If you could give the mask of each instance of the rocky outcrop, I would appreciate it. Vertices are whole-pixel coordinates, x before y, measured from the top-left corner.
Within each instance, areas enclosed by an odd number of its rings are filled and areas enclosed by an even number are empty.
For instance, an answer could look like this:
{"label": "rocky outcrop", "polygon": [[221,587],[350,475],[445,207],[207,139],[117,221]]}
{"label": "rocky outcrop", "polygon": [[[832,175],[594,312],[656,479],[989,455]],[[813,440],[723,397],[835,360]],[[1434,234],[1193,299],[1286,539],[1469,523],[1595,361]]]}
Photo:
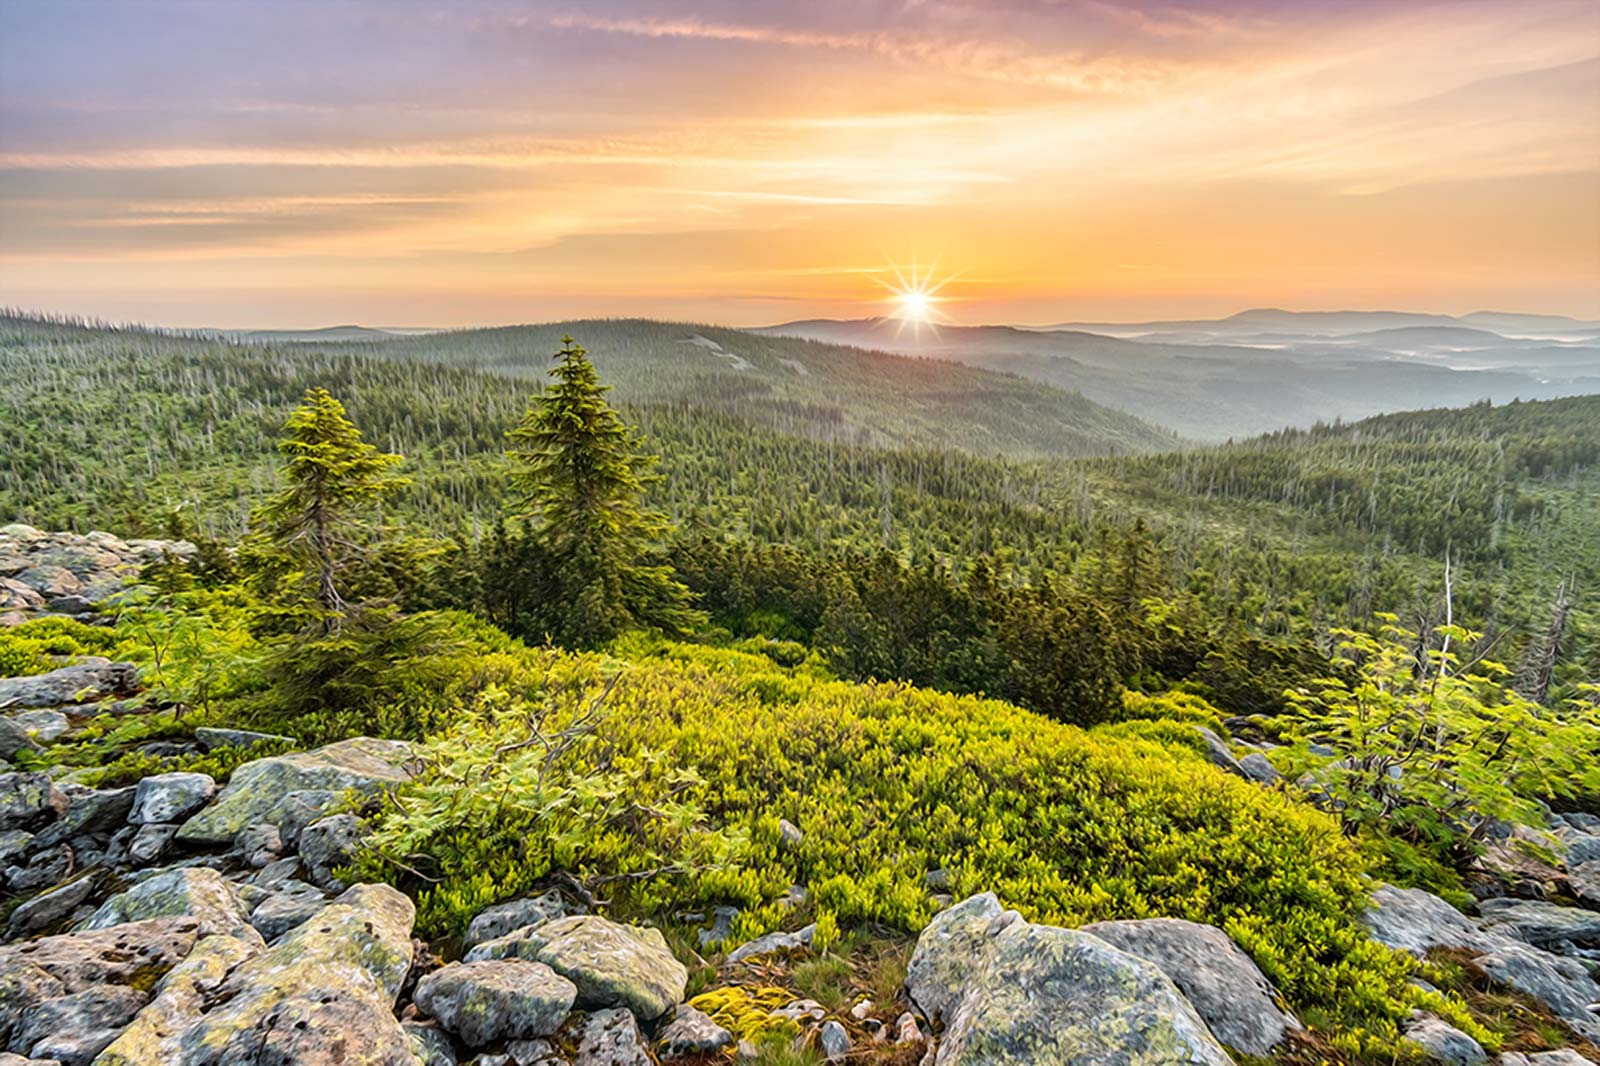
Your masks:
{"label": "rocky outcrop", "polygon": [[141,568],[166,556],[190,560],[198,550],[188,541],[144,540],[126,541],[109,533],[97,531],[82,535],[66,532],[44,532],[22,523],[0,527],[0,623],[15,624],[46,613],[81,615],[90,611],[95,603],[121,590],[126,584],[136,578]]}
{"label": "rocky outcrop", "polygon": [[1081,929],[1124,951],[1154,963],[1177,985],[1216,1037],[1228,1046],[1254,1056],[1268,1057],[1300,1023],[1279,1005],[1279,997],[1255,963],[1219,928],[1186,921],[1164,918],[1097,923]]}
{"label": "rocky outcrop", "polygon": [[542,963],[521,959],[505,959],[451,964],[423,978],[414,992],[414,1004],[471,1047],[480,1047],[498,1040],[547,1036],[557,1031],[573,1006],[578,991],[575,985]]}
{"label": "rocky outcrop", "polygon": [[0,711],[58,707],[94,703],[110,698],[134,694],[138,689],[138,668],[134,663],[116,662],[97,656],[88,656],[71,665],[41,674],[0,679]]}
{"label": "rocky outcrop", "polygon": [[204,806],[215,795],[217,788],[215,781],[207,774],[200,773],[179,772],[155,775],[143,778],[137,786],[129,821],[137,825],[180,822]]}
{"label": "rocky outcrop", "polygon": [[1031,924],[1001,907],[992,893],[970,898],[938,915],[920,937],[905,980],[911,997],[929,1017],[946,1025],[934,1061],[939,1066],[1062,1064],[1091,1060],[1103,1064],[1186,1063],[1225,1066],[1232,1061],[1178,988],[1158,967],[1085,932]]}
{"label": "rocky outcrop", "polygon": [[153,873],[127,890],[110,897],[80,927],[84,929],[102,929],[145,919],[185,915],[193,916],[199,924],[199,935],[229,935],[259,942],[259,936],[251,927],[244,908],[233,887],[217,870],[205,867],[179,867]]}
{"label": "rocky outcrop", "polygon": [[464,941],[465,946],[469,949],[485,942],[499,938],[518,930],[532,927],[566,916],[565,905],[558,891],[552,890],[537,897],[513,900],[488,907],[475,916],[469,925]]}
{"label": "rocky outcrop", "polygon": [[212,804],[183,824],[177,835],[180,841],[210,845],[231,843],[244,829],[261,824],[277,825],[294,793],[312,790],[336,795],[350,790],[369,797],[411,779],[405,764],[412,754],[404,742],[357,737],[311,751],[256,760],[240,766]]}

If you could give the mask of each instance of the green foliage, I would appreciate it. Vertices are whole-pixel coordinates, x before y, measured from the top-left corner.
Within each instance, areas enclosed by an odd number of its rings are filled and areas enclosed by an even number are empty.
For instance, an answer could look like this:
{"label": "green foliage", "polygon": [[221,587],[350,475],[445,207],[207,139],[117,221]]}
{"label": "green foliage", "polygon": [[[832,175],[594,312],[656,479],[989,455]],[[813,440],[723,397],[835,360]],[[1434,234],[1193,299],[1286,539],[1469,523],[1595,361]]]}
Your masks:
{"label": "green foliage", "polygon": [[[1339,629],[1335,662],[1350,669],[1351,677],[1328,677],[1288,695],[1304,726],[1296,754],[1296,767],[1310,767],[1328,801],[1351,831],[1389,833],[1466,863],[1492,820],[1539,824],[1541,799],[1586,799],[1600,794],[1600,716],[1591,702],[1578,702],[1566,711],[1538,706],[1506,687],[1507,668],[1487,658],[1462,656],[1481,636],[1456,626],[1438,626],[1427,640],[1388,615],[1379,636]],[[1328,743],[1340,755],[1319,759],[1309,753],[1313,741]]]}
{"label": "green foliage", "polygon": [[100,788],[115,788],[137,784],[143,777],[174,772],[196,772],[208,774],[220,784],[226,782],[236,768],[250,761],[286,753],[299,746],[294,742],[285,740],[264,740],[245,747],[227,746],[208,752],[169,756],[159,756],[136,751],[127,752],[107,763],[91,776],[94,786]]}
{"label": "green foliage", "polygon": [[527,556],[532,573],[544,578],[538,584],[545,634],[568,646],[593,646],[641,624],[680,634],[696,626],[702,617],[690,607],[690,594],[658,555],[671,526],[665,515],[641,504],[646,488],[658,478],[650,472],[657,460],[605,400],[606,391],[584,349],[565,336],[552,373],[556,383],[538,396],[520,425],[509,434],[516,469],[511,482],[520,496],[519,517],[530,520],[534,554]]}
{"label": "green foliage", "polygon": [[104,629],[86,625],[71,619],[47,617],[0,629],[0,677],[15,677],[49,672],[76,656],[104,654],[110,650],[112,639]]}

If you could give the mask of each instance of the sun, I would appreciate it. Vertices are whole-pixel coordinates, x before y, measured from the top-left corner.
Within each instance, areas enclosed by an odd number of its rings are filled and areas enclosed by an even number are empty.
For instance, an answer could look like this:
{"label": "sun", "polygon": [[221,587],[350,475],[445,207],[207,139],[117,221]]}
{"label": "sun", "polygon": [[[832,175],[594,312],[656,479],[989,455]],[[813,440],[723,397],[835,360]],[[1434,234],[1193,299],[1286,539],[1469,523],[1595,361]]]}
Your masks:
{"label": "sun", "polygon": [[896,337],[908,326],[912,328],[914,335],[918,337],[925,326],[936,334],[939,322],[948,322],[949,318],[939,307],[946,300],[937,294],[951,279],[934,280],[935,266],[922,271],[914,262],[908,271],[892,263],[885,273],[892,272],[893,280],[882,276],[875,279],[889,291],[890,310],[885,319],[896,323]]}

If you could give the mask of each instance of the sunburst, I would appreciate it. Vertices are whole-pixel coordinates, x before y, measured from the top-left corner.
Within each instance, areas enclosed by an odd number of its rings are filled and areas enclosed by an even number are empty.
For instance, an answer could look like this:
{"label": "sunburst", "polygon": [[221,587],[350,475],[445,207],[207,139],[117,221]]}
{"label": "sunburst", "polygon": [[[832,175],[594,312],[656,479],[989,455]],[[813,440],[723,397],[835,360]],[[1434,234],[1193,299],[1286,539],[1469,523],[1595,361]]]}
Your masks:
{"label": "sunburst", "polygon": [[883,318],[895,322],[895,337],[899,337],[908,325],[912,329],[914,338],[919,339],[924,326],[937,336],[939,323],[952,321],[939,305],[947,300],[939,295],[940,291],[954,279],[949,276],[935,281],[936,263],[923,271],[914,261],[908,271],[892,263],[887,269],[893,273],[893,280],[880,276],[875,279],[889,291],[888,302],[891,310]]}

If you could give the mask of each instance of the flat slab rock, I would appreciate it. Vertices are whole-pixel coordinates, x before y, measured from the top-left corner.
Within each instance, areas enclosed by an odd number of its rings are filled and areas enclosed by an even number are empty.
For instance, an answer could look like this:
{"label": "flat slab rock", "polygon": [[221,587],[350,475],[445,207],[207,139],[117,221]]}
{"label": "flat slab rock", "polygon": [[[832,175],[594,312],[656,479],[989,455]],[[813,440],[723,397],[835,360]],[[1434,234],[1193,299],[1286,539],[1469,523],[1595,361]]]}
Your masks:
{"label": "flat slab rock", "polygon": [[132,663],[111,661],[102,657],[86,657],[78,663],[42,674],[10,678],[0,678],[0,709],[44,708],[91,702],[135,692],[138,687],[138,666]]}
{"label": "flat slab rock", "polygon": [[945,910],[923,931],[908,969],[907,986],[913,1000],[931,1017],[942,1017],[946,1027],[934,1060],[938,1066],[1064,1066],[1092,1061],[1103,1066],[1178,1064],[1189,1066],[1229,1066],[1231,1059],[1181,992],[1155,964],[1120,950],[1089,933],[1028,923],[986,892]]}
{"label": "flat slab rock", "polygon": [[263,824],[276,825],[285,817],[287,800],[294,792],[322,790],[338,793],[348,790],[374,796],[386,788],[409,781],[410,775],[404,764],[411,758],[411,749],[406,743],[358,736],[311,751],[255,760],[236,769],[227,785],[209,806],[183,824],[178,833],[179,841],[214,845],[231,843],[246,827]]}
{"label": "flat slab rock", "polygon": [[542,963],[514,958],[450,964],[424,977],[417,985],[412,1002],[471,1047],[480,1047],[499,1040],[541,1037],[555,1033],[565,1020],[577,997],[577,986]]}

